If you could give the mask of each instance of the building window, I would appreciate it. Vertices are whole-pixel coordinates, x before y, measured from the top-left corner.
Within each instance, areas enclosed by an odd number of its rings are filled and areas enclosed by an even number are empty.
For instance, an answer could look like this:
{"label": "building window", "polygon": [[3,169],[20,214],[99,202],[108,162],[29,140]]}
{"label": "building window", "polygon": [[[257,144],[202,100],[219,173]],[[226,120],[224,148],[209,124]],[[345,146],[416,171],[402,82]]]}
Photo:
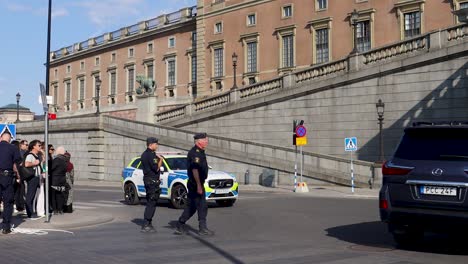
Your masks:
{"label": "building window", "polygon": [[147,48],[147,52],[149,53],[153,53],[153,43],[148,43]]}
{"label": "building window", "polygon": [[368,21],[362,21],[357,23],[356,26],[356,33],[357,49],[359,52],[363,52],[367,51],[371,49],[371,40],[370,21],[366,20]]}
{"label": "building window", "polygon": [[175,37],[170,37],[168,40],[168,47],[170,48],[174,48],[176,44],[176,40]]}
{"label": "building window", "polygon": [[111,62],[115,62],[116,60],[116,53],[112,53],[111,56]]}
{"label": "building window", "polygon": [[80,64],[80,70],[84,70],[85,66],[85,65],[84,61],[81,61]]}
{"label": "building window", "polygon": [[84,78],[80,78],[82,79],[79,79],[79,94],[80,92],[79,98],[80,100],[84,100],[85,96],[85,82]]}
{"label": "building window", "polygon": [[421,14],[418,10],[417,12],[413,12],[407,13],[404,14],[404,37],[406,38],[410,38],[421,34]]}
{"label": "building window", "polygon": [[128,51],[128,57],[130,58],[134,57],[134,48],[129,48]]}
{"label": "building window", "polygon": [[219,47],[214,49],[214,77],[222,77],[224,73],[223,69],[224,61],[223,62],[224,49],[223,47]]}
{"label": "building window", "polygon": [[468,2],[464,2],[466,3],[460,3],[460,9],[463,9],[468,8]]}
{"label": "building window", "polygon": [[67,74],[71,72],[71,65],[67,65],[66,68],[66,72]]}
{"label": "building window", "polygon": [[148,63],[147,65],[146,63],[146,74],[147,78],[155,79],[154,78],[154,65],[152,63]]}
{"label": "building window", "polygon": [[68,111],[69,109],[69,105],[71,98],[71,84],[69,81],[65,83],[65,104],[68,105],[67,108]]}
{"label": "building window", "polygon": [[191,81],[192,83],[196,83],[197,79],[197,56],[192,56],[191,59]]}
{"label": "building window", "polygon": [[256,14],[249,14],[247,17],[247,26],[252,26],[256,25]]}
{"label": "building window", "polygon": [[99,66],[100,64],[100,59],[101,58],[97,57],[95,59],[95,66]]}
{"label": "building window", "polygon": [[282,36],[282,68],[287,68],[294,67],[294,36],[292,35],[285,35],[287,36]]}
{"label": "building window", "polygon": [[256,82],[256,78],[254,77],[249,77],[248,80],[248,84],[251,85],[255,84]]}
{"label": "building window", "polygon": [[176,85],[176,62],[175,57],[173,57],[168,59],[167,60],[167,86],[172,86]]}
{"label": "building window", "polygon": [[53,88],[53,95],[54,93],[53,102],[56,107],[58,100],[58,85],[54,85]]}
{"label": "building window", "polygon": [[292,17],[293,12],[292,5],[286,5],[288,6],[283,6],[282,9],[282,16],[283,18],[287,18]]}
{"label": "building window", "polygon": [[256,41],[254,42],[248,42],[247,45],[247,73],[250,73],[257,72],[257,43]]}
{"label": "building window", "polygon": [[133,92],[134,90],[135,71],[133,67],[127,69],[127,81],[128,79],[127,87],[127,91],[129,92]]}
{"label": "building window", "polygon": [[223,25],[222,22],[217,22],[216,24],[215,22],[215,26],[214,33],[217,34],[222,33],[223,29]]}
{"label": "building window", "polygon": [[328,5],[328,0],[316,0],[317,8],[317,10],[322,10],[327,9]]}
{"label": "building window", "polygon": [[99,74],[95,74],[94,77],[94,96],[97,100],[98,99],[97,96],[98,98],[97,87],[97,80],[100,79],[100,75]]}
{"label": "building window", "polygon": [[324,29],[320,29],[316,30],[316,63],[324,63],[329,61],[329,30],[330,29],[326,28]]}
{"label": "building window", "polygon": [[114,96],[115,94],[116,96],[116,72],[114,71],[112,72],[110,72],[110,95]]}

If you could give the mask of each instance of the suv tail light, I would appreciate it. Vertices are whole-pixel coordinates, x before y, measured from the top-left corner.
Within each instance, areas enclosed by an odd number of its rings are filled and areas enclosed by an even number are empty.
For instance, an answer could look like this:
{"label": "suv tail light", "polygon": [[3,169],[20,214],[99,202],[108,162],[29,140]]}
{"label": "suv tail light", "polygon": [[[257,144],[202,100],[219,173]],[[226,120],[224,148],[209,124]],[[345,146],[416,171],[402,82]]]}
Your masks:
{"label": "suv tail light", "polygon": [[405,175],[412,171],[414,168],[415,167],[399,166],[394,164],[390,161],[386,161],[382,166],[382,174],[385,175]]}

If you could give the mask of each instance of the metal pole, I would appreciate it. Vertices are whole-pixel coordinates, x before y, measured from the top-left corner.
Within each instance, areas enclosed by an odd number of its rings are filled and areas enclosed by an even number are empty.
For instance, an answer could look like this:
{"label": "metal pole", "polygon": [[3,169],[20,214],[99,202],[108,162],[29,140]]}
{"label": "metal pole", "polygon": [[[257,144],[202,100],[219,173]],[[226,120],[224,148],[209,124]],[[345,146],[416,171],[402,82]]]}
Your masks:
{"label": "metal pole", "polygon": [[350,165],[351,175],[351,182],[352,192],[354,195],[354,188],[355,190],[354,181],[354,174],[353,159],[353,151],[350,151],[351,155],[351,161]]}
{"label": "metal pole", "polygon": [[237,88],[236,79],[236,69],[237,63],[235,63],[234,65],[233,63],[234,77],[234,82],[233,89],[236,89]]}
{"label": "metal pole", "polygon": [[380,155],[379,161],[383,162],[384,158],[384,154],[383,137],[383,119],[384,119],[383,117],[379,117],[379,131]]}
{"label": "metal pole", "polygon": [[19,100],[17,100],[17,118],[16,122],[19,122]]}
{"label": "metal pole", "polygon": [[300,181],[302,184],[303,180],[303,158],[304,160],[303,153],[303,146],[300,147],[301,164],[301,168]]}
{"label": "metal pole", "polygon": [[[49,125],[48,114],[49,110],[46,110],[44,115],[45,119],[45,133],[44,140],[45,148],[44,146],[45,152],[45,192],[46,198],[45,196],[46,205],[45,203],[46,209],[46,218],[45,222],[50,222],[49,203],[49,192],[48,161],[49,157],[48,150],[48,129]],[[46,96],[50,95],[49,94],[49,90],[50,66],[50,53],[51,31],[51,18],[52,0],[49,0],[48,11],[48,21],[47,40],[46,73]]]}
{"label": "metal pole", "polygon": [[294,192],[296,192],[297,186],[297,146],[295,146],[295,158],[294,173]]}

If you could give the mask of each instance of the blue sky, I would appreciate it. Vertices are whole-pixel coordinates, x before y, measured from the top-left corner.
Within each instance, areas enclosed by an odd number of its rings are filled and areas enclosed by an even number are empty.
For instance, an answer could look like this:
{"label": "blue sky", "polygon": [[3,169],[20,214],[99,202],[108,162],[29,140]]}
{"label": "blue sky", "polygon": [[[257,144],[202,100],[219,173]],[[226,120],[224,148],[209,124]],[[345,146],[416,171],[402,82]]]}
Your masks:
{"label": "blue sky", "polygon": [[[42,106],[38,100],[40,94],[39,89],[39,83],[45,83],[45,70],[47,38],[47,14],[48,0],[0,0],[0,22],[2,26],[0,45],[0,107],[9,104],[16,104],[16,95],[19,91],[21,95],[20,105],[27,107],[37,114],[43,114]],[[185,7],[196,5],[196,0],[52,0],[52,17],[51,51],[73,44],[104,33],[116,30],[122,27],[132,25],[140,21],[156,17],[161,14],[173,12]]]}

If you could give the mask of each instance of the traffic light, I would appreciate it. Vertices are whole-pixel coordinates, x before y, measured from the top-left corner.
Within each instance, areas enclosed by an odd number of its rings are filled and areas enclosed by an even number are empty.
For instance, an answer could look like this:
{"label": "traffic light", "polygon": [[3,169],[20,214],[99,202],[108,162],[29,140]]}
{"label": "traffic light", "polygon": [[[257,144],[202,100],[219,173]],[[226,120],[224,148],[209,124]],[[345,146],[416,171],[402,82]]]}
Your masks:
{"label": "traffic light", "polygon": [[293,144],[295,147],[296,143],[296,131],[298,126],[302,126],[304,124],[304,120],[293,120]]}

